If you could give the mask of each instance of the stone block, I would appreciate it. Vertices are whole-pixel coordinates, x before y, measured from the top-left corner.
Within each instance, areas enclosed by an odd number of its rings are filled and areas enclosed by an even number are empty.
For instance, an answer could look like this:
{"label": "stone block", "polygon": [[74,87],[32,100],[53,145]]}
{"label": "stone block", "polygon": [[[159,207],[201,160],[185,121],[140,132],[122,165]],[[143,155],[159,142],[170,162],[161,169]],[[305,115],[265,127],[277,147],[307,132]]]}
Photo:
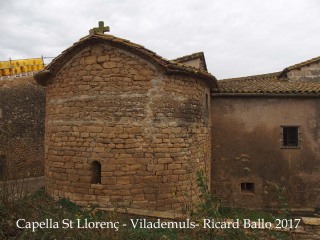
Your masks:
{"label": "stone block", "polygon": [[137,81],[143,81],[147,80],[147,78],[143,76],[139,75],[134,75],[133,79]]}
{"label": "stone block", "polygon": [[96,200],[96,196],[94,195],[84,195],[80,197],[85,201],[95,201]]}
{"label": "stone block", "polygon": [[131,178],[129,177],[117,177],[117,183],[120,184],[130,184],[131,182]]}
{"label": "stone block", "polygon": [[68,174],[68,181],[70,181],[75,182],[79,180],[79,175],[75,174]]}
{"label": "stone block", "polygon": [[172,170],[181,169],[181,164],[177,164],[171,163],[173,164],[168,164],[168,170]]}
{"label": "stone block", "polygon": [[117,67],[117,63],[115,62],[105,62],[104,64],[103,62],[103,67],[107,69],[117,68],[115,67]]}
{"label": "stone block", "polygon": [[85,183],[90,183],[91,181],[91,176],[80,176],[79,179],[80,182]]}
{"label": "stone block", "polygon": [[85,63],[89,65],[94,64],[97,62],[97,57],[95,56],[89,56],[85,58]]}
{"label": "stone block", "polygon": [[182,169],[183,170],[173,170],[173,174],[177,175],[181,175],[182,173],[182,175],[187,173],[186,170]]}
{"label": "stone block", "polygon": [[82,85],[78,86],[79,90],[82,91],[86,91],[90,89],[91,88],[90,85]]}
{"label": "stone block", "polygon": [[137,127],[126,128],[125,132],[129,134],[141,134],[143,131],[142,127],[136,126]]}
{"label": "stone block", "polygon": [[139,71],[140,74],[146,76],[150,76],[154,75],[154,71],[152,70],[147,69],[143,69]]}
{"label": "stone block", "polygon": [[173,161],[173,159],[171,158],[165,158],[161,157],[159,158],[158,158],[157,162],[160,164],[172,163]]}
{"label": "stone block", "polygon": [[87,128],[87,131],[90,133],[101,133],[103,129],[102,127],[96,126],[91,126]]}

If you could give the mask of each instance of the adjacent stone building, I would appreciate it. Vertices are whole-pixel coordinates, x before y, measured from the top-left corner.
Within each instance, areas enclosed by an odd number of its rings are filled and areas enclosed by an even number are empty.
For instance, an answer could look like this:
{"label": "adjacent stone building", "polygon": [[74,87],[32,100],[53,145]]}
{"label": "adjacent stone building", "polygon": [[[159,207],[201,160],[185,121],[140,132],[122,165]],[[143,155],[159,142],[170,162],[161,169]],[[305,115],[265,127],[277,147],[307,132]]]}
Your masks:
{"label": "adjacent stone building", "polygon": [[232,206],[249,207],[262,207],[267,208],[279,206],[277,189],[285,187],[286,197],[290,207],[320,209],[320,67],[320,58],[316,58],[287,68],[281,72],[219,81],[219,90],[214,91],[212,95],[212,125],[213,153],[212,192],[220,196],[224,202]]}
{"label": "adjacent stone building", "polygon": [[145,210],[157,211],[181,212],[197,200],[197,188],[195,178],[196,170],[202,170],[210,173],[211,153],[211,134],[210,93],[212,89],[217,87],[217,79],[205,71],[205,65],[200,58],[197,66],[192,67],[182,64],[198,57],[193,55],[174,61],[168,61],[141,46],[113,36],[99,33],[93,33],[79,41],[66,50],[41,72],[36,75],[36,81],[46,87],[46,109],[45,160],[46,190],[53,196],[59,198],[67,198],[80,205],[96,204],[102,207],[109,208],[119,205],[128,207],[133,211]]}
{"label": "adjacent stone building", "polygon": [[35,82],[32,76],[27,77],[0,79],[0,180],[13,179],[28,177],[44,176],[44,163],[43,159],[44,153],[44,122],[45,94],[44,89]]}

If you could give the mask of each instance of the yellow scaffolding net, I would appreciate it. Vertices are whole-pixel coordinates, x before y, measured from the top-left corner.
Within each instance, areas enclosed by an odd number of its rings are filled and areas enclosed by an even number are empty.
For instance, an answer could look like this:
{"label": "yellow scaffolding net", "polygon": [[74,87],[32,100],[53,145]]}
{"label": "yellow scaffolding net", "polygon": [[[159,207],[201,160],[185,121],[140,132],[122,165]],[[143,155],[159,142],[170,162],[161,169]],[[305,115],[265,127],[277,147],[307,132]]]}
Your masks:
{"label": "yellow scaffolding net", "polygon": [[42,58],[32,58],[30,59],[24,59],[14,60],[4,61],[0,61],[0,76],[18,75],[21,74],[31,72],[39,71],[43,69],[45,65]]}

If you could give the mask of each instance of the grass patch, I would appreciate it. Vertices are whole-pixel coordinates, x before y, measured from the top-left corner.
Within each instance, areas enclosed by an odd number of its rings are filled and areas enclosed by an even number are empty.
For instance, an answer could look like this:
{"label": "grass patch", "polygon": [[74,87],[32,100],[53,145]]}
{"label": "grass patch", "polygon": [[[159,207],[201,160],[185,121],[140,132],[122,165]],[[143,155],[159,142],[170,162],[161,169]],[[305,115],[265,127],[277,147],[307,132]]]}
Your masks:
{"label": "grass patch", "polygon": [[[130,219],[146,219],[154,223],[158,219],[130,215],[117,212],[107,212],[96,209],[94,205],[87,208],[82,208],[78,206],[66,199],[62,199],[55,201],[46,193],[44,189],[40,189],[31,194],[27,194],[17,199],[0,198],[0,239],[24,239],[28,240],[37,239],[99,239],[127,239],[148,240],[169,239],[178,240],[182,239],[186,240],[197,239],[259,239],[260,233],[253,231],[248,232],[241,229],[224,229],[221,231],[217,231],[210,229],[205,229],[200,226],[193,229],[181,229],[177,228],[169,229],[158,229],[134,228],[131,223]],[[204,194],[208,201],[201,201],[203,203],[195,214],[191,217],[192,221],[201,222],[201,218],[206,218],[219,220],[229,218],[248,218],[255,220],[261,218],[272,220],[272,216],[266,213],[239,209],[224,208],[222,207],[216,208],[216,205],[211,203],[209,195]],[[118,230],[117,228],[78,229],[77,224],[78,220],[82,227],[86,222],[120,222]],[[24,226],[28,222],[47,222],[49,225],[45,228],[39,228],[35,229],[29,228],[20,229],[15,225],[19,219],[25,219],[26,222],[20,220],[20,224]],[[73,228],[68,227],[64,228],[62,222],[65,218],[67,222],[73,221]],[[54,228],[54,222],[59,222],[59,228]],[[280,239],[285,239],[282,235]],[[211,209],[208,205],[213,206]],[[126,224],[125,228],[122,224]]]}
{"label": "grass patch", "polygon": [[234,219],[239,218],[243,219],[244,218],[249,219],[253,221],[258,221],[258,219],[263,219],[266,221],[273,222],[275,218],[276,217],[272,214],[268,212],[266,212],[255,210],[246,209],[234,208],[226,207],[222,207],[218,210],[221,214],[223,216],[227,218]]}

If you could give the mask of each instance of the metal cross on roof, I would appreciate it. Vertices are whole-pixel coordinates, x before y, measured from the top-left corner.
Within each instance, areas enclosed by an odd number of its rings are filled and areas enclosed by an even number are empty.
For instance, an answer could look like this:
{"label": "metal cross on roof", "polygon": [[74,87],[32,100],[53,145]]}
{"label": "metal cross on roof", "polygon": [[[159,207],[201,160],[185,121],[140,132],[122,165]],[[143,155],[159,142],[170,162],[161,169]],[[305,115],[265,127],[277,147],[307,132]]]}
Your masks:
{"label": "metal cross on roof", "polygon": [[93,28],[89,30],[90,35],[92,35],[96,33],[104,34],[102,33],[106,32],[109,32],[110,30],[109,26],[104,26],[104,22],[103,21],[99,21],[99,27]]}

